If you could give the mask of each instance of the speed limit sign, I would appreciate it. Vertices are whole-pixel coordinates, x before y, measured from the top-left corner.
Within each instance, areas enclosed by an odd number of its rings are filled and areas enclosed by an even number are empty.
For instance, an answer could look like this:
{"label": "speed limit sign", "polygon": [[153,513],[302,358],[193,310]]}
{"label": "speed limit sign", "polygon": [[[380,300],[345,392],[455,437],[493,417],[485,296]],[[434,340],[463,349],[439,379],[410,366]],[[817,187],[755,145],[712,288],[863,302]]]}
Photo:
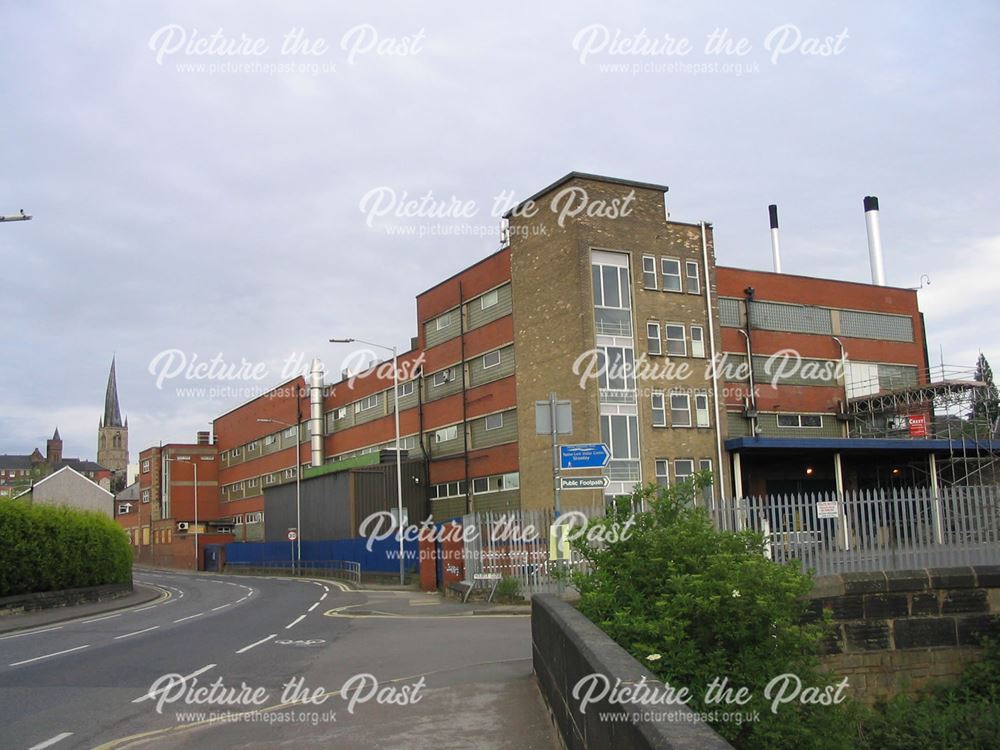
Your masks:
{"label": "speed limit sign", "polygon": [[297,537],[297,529],[289,529],[287,533],[287,537],[288,541],[296,541]]}

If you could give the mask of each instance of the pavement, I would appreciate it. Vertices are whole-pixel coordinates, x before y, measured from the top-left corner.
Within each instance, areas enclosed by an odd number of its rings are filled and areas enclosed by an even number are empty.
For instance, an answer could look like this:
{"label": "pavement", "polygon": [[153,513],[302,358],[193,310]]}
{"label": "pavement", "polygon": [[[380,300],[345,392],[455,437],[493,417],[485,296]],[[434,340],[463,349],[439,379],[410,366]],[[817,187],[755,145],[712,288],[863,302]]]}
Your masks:
{"label": "pavement", "polygon": [[159,591],[154,601],[101,613],[74,608],[75,618],[0,635],[0,748],[124,748],[129,747],[206,748],[334,747],[341,748],[557,748],[559,743],[532,674],[528,608],[449,601],[413,590],[351,589],[342,582],[137,569],[136,582]]}
{"label": "pavement", "polygon": [[9,615],[0,616],[0,634],[38,627],[137,606],[168,595],[162,590],[142,584],[134,584],[133,590],[130,594],[112,599],[65,607],[45,609]]}

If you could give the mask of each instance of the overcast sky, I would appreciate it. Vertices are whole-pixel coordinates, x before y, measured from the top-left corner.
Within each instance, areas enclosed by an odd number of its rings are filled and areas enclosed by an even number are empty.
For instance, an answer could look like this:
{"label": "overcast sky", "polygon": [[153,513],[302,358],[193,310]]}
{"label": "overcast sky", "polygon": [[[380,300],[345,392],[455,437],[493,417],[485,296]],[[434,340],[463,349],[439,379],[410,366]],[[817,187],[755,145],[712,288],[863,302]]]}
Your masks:
{"label": "overcast sky", "polygon": [[[59,427],[69,454],[93,459],[108,367],[117,352],[120,398],[129,419],[132,458],[150,444],[191,439],[211,418],[281,378],[284,359],[320,355],[338,369],[346,350],[324,343],[332,336],[354,336],[406,347],[415,331],[414,295],[499,247],[492,207],[496,196],[526,197],[572,169],[666,184],[673,218],[714,221],[719,264],[770,269],[767,203],[779,203],[785,271],[866,282],[869,276],[862,196],[880,196],[887,281],[895,286],[918,286],[924,273],[932,283],[921,291],[932,361],[971,366],[980,348],[1000,367],[996,326],[1000,247],[998,113],[1000,13],[995,3],[843,3],[806,11],[801,3],[506,3],[491,10],[463,2],[272,3],[269,11],[239,3],[5,3],[0,31],[0,214],[26,209],[35,220],[0,226],[0,251],[6,283],[0,301],[4,345],[0,373],[0,452],[28,452]],[[472,218],[406,219],[375,215],[404,193],[476,204]],[[267,370],[257,381],[166,377],[184,362],[219,356],[229,366],[246,361]],[[711,34],[724,28],[733,46],[713,54],[704,49]],[[664,54],[640,55],[642,33]],[[230,389],[229,393],[182,392],[187,387]],[[421,229],[436,236],[390,234]]]}

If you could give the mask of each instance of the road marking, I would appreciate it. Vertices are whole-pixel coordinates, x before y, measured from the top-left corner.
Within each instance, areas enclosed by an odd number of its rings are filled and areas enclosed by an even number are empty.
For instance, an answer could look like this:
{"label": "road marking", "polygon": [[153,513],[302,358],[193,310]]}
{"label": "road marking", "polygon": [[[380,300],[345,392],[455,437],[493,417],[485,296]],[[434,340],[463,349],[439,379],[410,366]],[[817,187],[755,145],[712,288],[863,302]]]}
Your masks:
{"label": "road marking", "polygon": [[114,640],[122,639],[136,635],[152,631],[159,628],[161,626],[157,625],[138,631],[114,637]]}
{"label": "road marking", "polygon": [[304,614],[302,615],[301,615],[293,621],[288,625],[287,625],[285,629],[289,629],[291,628],[307,616]]}
{"label": "road marking", "polygon": [[327,596],[327,593],[325,593],[320,597],[320,601],[325,600]]}
{"label": "road marking", "polygon": [[118,617],[123,613],[119,613],[101,617],[83,621],[79,624],[86,624],[114,618]]}
{"label": "road marking", "polygon": [[202,616],[205,612],[201,612],[193,615],[188,616],[175,620],[174,623],[178,623],[198,617]]}
{"label": "road marking", "polygon": [[[154,698],[160,693],[172,689],[178,685],[178,680],[171,680],[168,684],[163,687],[148,693],[132,701],[132,703],[139,703],[149,699]],[[179,678],[179,684],[184,685],[186,681],[203,673],[213,668],[217,664],[210,664],[186,676]]]}
{"label": "road marking", "polygon": [[324,585],[323,584],[323,588],[324,592],[328,592],[329,590],[328,586]]}
{"label": "road marking", "polygon": [[272,634],[260,640],[242,648],[235,653],[241,654],[276,637],[277,634]]}
{"label": "road marking", "polygon": [[212,611],[218,611],[227,607],[232,606],[233,602],[229,603],[212,608]]}
{"label": "road marking", "polygon": [[11,635],[0,637],[0,640],[3,640],[41,633],[62,629],[62,626],[57,626],[55,627],[51,627],[39,630],[35,630],[28,632],[19,633]]}
{"label": "road marking", "polygon": [[319,606],[319,602],[315,602],[308,610],[308,612],[312,612],[314,610]]}
{"label": "road marking", "polygon": [[149,609],[151,609],[160,605],[153,605],[145,607],[138,609],[132,611],[137,612],[145,611]]}
{"label": "road marking", "polygon": [[235,603],[238,603],[244,601],[249,597],[245,596],[241,598]]}
{"label": "road marking", "polygon": [[33,658],[9,664],[12,667],[21,665],[65,654],[84,649],[89,647],[89,644],[85,645]]}
{"label": "road marking", "polygon": [[70,736],[72,736],[73,732],[63,732],[45,741],[32,746],[29,750],[42,750],[53,745]]}

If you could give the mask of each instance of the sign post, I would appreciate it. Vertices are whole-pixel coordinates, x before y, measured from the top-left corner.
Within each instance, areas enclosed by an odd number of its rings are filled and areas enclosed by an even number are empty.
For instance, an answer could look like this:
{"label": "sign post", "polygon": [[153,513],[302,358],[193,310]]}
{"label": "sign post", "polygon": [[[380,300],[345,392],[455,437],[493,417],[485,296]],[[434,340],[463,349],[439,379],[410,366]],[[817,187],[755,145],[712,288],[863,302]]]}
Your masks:
{"label": "sign post", "polygon": [[557,518],[561,511],[560,482],[560,469],[558,435],[572,433],[572,408],[569,400],[558,400],[556,392],[551,392],[548,401],[535,401],[536,425],[536,434],[542,435],[546,434],[550,435],[553,455],[553,481],[555,512]]}
{"label": "sign post", "polygon": [[287,534],[287,538],[290,543],[292,571],[294,575],[296,571],[295,541],[298,539],[297,529],[293,528],[289,528]]}

